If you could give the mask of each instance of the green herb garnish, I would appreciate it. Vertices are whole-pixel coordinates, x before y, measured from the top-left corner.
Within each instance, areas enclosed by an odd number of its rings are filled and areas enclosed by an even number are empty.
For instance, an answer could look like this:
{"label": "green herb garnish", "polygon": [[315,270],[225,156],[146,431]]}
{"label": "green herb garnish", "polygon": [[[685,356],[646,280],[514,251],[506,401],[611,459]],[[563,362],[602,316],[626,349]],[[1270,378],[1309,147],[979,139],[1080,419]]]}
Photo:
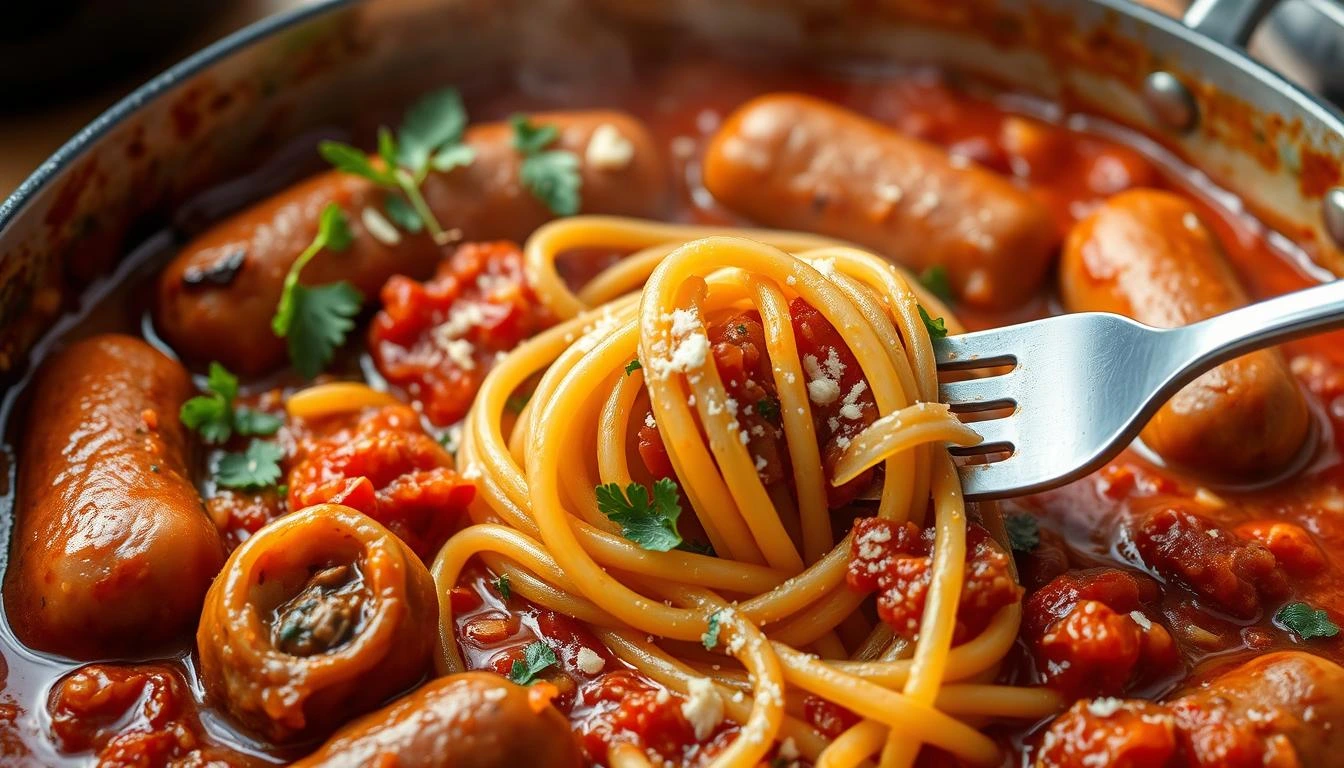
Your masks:
{"label": "green herb garnish", "polygon": [[515,414],[521,414],[531,397],[531,393],[511,394],[506,400],[506,409]]}
{"label": "green herb garnish", "polygon": [[610,519],[620,525],[624,536],[646,550],[667,552],[682,544],[682,538],[677,530],[677,521],[681,512],[678,488],[674,481],[662,477],[653,484],[652,497],[642,484],[630,483],[624,491],[615,483],[597,486],[596,493],[599,510]]}
{"label": "green herb garnish", "polygon": [[379,129],[377,153],[380,163],[376,165],[362,150],[333,140],[319,143],[319,154],[337,169],[369,180],[385,188],[400,191],[406,200],[389,197],[385,205],[389,218],[408,232],[416,233],[425,227],[436,243],[445,244],[452,238],[440,225],[425,201],[420,188],[431,169],[446,172],[474,161],[475,153],[471,147],[461,143],[467,123],[466,111],[456,90],[449,88],[428,94],[408,110],[396,135],[386,128]]}
{"label": "green herb garnish", "polygon": [[566,150],[550,150],[544,149],[558,138],[559,129],[551,124],[533,125],[525,115],[514,115],[510,120],[514,130],[513,147],[523,158],[519,173],[520,182],[557,216],[575,215],[581,207],[580,195],[582,184],[577,154]]}
{"label": "green herb garnish", "polygon": [[321,213],[318,232],[311,243],[294,262],[286,276],[276,313],[272,320],[272,329],[276,336],[286,338],[291,361],[296,369],[307,378],[315,377],[331,359],[336,349],[343,344],[362,306],[362,295],[349,283],[344,281],[312,287],[300,285],[298,281],[302,269],[323,249],[339,252],[349,247],[351,236],[344,213],[335,203],[328,203]]}
{"label": "green herb garnish", "polygon": [[716,611],[708,616],[708,624],[706,632],[702,634],[701,640],[703,645],[707,650],[711,650],[718,645],[721,626],[721,611]]}
{"label": "green herb garnish", "polygon": [[935,339],[945,338],[948,334],[943,317],[932,318],[925,309],[921,305],[917,305],[919,313],[930,336]]}
{"label": "green herb garnish", "polygon": [[628,377],[633,372],[642,368],[641,362],[637,359],[632,359],[625,367],[625,373]]}
{"label": "green herb garnish", "polygon": [[279,462],[284,456],[284,451],[278,444],[254,439],[243,453],[228,453],[220,459],[216,473],[216,483],[221,487],[250,490],[265,488],[274,485],[282,475]]}
{"label": "green herb garnish", "polygon": [[951,302],[954,298],[952,287],[946,268],[941,265],[933,265],[922,271],[918,277],[921,284],[931,293],[946,302]]}
{"label": "green herb garnish", "polygon": [[234,433],[247,436],[262,436],[274,434],[284,422],[276,416],[244,407],[233,405],[239,390],[237,377],[217,362],[211,362],[206,384],[207,394],[194,397],[184,402],[179,411],[179,419],[188,429],[198,432],[205,442],[215,444],[226,442]]}
{"label": "green herb garnish", "polygon": [[756,412],[764,419],[770,422],[777,422],[780,416],[780,406],[778,400],[771,398],[764,398],[757,401],[755,408]]}
{"label": "green herb garnish", "polygon": [[511,596],[511,588],[510,577],[508,573],[504,573],[494,580],[493,584],[496,590],[506,602],[510,600]]}
{"label": "green herb garnish", "polygon": [[1036,519],[1028,513],[1017,513],[1004,517],[1004,523],[1011,549],[1020,552],[1030,552],[1038,546],[1040,541],[1038,524]]}
{"label": "green herb garnish", "polygon": [[548,646],[541,642],[534,642],[525,648],[523,660],[514,660],[507,678],[518,685],[528,685],[533,682],[538,674],[553,665],[557,664],[557,658],[555,654]]}
{"label": "green herb garnish", "polygon": [[1316,638],[1331,638],[1339,634],[1341,628],[1332,621],[1324,610],[1316,609],[1304,602],[1293,602],[1285,605],[1274,615],[1274,623],[1295,634],[1304,641]]}

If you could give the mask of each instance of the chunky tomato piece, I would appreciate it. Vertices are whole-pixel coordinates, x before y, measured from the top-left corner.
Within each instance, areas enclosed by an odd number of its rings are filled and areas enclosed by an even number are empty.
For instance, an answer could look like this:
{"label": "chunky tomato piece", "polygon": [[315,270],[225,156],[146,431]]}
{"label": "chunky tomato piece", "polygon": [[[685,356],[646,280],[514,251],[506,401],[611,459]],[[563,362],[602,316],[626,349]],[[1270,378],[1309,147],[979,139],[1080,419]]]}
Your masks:
{"label": "chunky tomato piece", "polygon": [[1325,555],[1310,533],[1299,525],[1282,521],[1256,521],[1240,525],[1235,532],[1248,539],[1260,542],[1272,553],[1280,566],[1291,575],[1307,577],[1322,572],[1328,565]]}
{"label": "chunky tomato piece", "polygon": [[421,428],[417,414],[409,407],[398,405],[372,409],[351,419],[336,419],[317,425],[313,434],[299,438],[296,460],[289,472],[289,508],[295,510],[327,501],[351,506],[379,521],[406,542],[422,559],[430,559],[464,517],[466,509],[475,497],[475,485],[459,476],[447,451]]}
{"label": "chunky tomato piece", "polygon": [[555,322],[524,279],[523,254],[516,244],[505,242],[463,244],[442,264],[433,278],[423,283],[399,275],[389,279],[381,291],[383,307],[370,324],[369,348],[374,361],[385,380],[404,389],[421,404],[430,421],[444,426],[459,421],[466,413],[480,385],[498,356]]}
{"label": "chunky tomato piece", "polygon": [[1141,701],[1120,701],[1111,698],[1094,701],[1079,701],[1067,712],[1052,723],[1043,740],[1036,762],[1037,768],[1092,768],[1097,765],[1112,768],[1162,768],[1169,765],[1178,748],[1173,717],[1162,705]]}
{"label": "chunky tomato piece", "polygon": [[[918,633],[931,579],[933,529],[921,530],[911,523],[899,524],[876,517],[858,519],[854,527],[847,581],[850,588],[859,591],[878,591],[877,604],[879,616],[900,636],[913,640]],[[1012,577],[1009,557],[979,525],[969,524],[966,535],[966,568],[958,606],[954,642],[961,642],[980,633],[1000,609],[1019,600],[1023,592]]]}
{"label": "chunky tomato piece", "polygon": [[258,762],[209,743],[192,706],[191,694],[177,672],[163,665],[128,667],[96,664],[85,666],[57,684],[50,701],[51,730],[61,751],[69,753],[94,752],[99,768],[153,768],[174,765],[252,765]]}
{"label": "chunky tomato piece", "polygon": [[1121,694],[1134,681],[1151,679],[1172,670],[1179,660],[1177,647],[1169,632],[1152,617],[1162,615],[1154,608],[1161,595],[1155,582],[1143,575],[1108,567],[1063,574],[1029,597],[1024,607],[1023,634],[1047,683],[1074,697]]}
{"label": "chunky tomato piece", "polygon": [[1174,503],[1159,507],[1142,518],[1133,534],[1135,545],[1144,562],[1165,579],[1183,584],[1212,606],[1243,619],[1253,618],[1261,612],[1261,597],[1276,598],[1288,594],[1287,580],[1270,550],[1258,542],[1245,540]]}

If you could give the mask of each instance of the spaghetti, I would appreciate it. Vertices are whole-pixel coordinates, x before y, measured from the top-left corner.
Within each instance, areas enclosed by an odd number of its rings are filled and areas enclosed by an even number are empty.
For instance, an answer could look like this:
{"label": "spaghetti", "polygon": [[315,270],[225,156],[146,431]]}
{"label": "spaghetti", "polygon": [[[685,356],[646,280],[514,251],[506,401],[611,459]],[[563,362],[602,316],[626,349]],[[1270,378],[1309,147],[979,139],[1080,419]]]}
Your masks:
{"label": "spaghetti", "polygon": [[[877,755],[881,766],[909,766],[925,743],[975,765],[998,765],[1000,749],[976,727],[991,717],[1039,718],[1060,708],[1052,692],[986,684],[1016,638],[1021,612],[1018,602],[999,608],[982,631],[953,644],[967,548],[967,520],[955,469],[942,443],[973,444],[979,438],[939,404],[931,340],[920,313],[921,305],[960,331],[942,304],[887,260],[834,241],[788,232],[711,229],[605,217],[572,217],[541,227],[525,245],[528,280],[560,322],[501,359],[486,379],[464,425],[457,465],[480,486],[471,526],[448,540],[432,565],[440,602],[439,673],[462,672],[449,593],[472,557],[509,576],[513,590],[537,604],[586,622],[615,655],[674,692],[705,694],[706,680],[741,733],[714,759],[714,766],[757,766],[785,738],[818,767],[857,766]],[[928,525],[934,530],[927,594],[914,643],[863,617],[864,596],[846,587],[853,533],[836,540],[826,492],[875,468],[881,484],[876,516],[894,524]],[[637,482],[648,474],[631,462],[630,436],[650,412],[686,501],[717,555],[643,549],[599,510],[595,486]],[[753,309],[760,317],[792,476],[771,488],[762,481],[736,407],[708,349],[708,328],[723,317]],[[843,336],[879,416],[844,446],[827,479],[814,428],[813,363],[799,353],[789,311],[796,299],[814,308]],[[556,257],[576,248],[618,250],[629,254],[574,292],[558,275]],[[815,732],[800,717],[800,699],[809,693],[848,709],[863,720],[832,741]],[[516,390],[539,377],[533,397],[515,418],[505,403]],[[642,765],[638,750],[613,748],[609,764]],[[992,509],[983,511],[984,525],[1002,541],[1002,527]]]}

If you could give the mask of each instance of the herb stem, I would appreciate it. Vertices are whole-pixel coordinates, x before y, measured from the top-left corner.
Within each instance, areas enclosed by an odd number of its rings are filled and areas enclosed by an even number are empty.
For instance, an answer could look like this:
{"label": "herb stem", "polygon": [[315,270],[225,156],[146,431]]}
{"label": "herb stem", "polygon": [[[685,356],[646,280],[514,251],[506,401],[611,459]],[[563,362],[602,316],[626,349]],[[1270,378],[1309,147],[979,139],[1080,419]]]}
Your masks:
{"label": "herb stem", "polygon": [[398,169],[395,175],[398,184],[415,211],[424,222],[429,233],[436,244],[443,245],[452,241],[450,235],[442,229],[423,197],[414,178],[404,170]]}

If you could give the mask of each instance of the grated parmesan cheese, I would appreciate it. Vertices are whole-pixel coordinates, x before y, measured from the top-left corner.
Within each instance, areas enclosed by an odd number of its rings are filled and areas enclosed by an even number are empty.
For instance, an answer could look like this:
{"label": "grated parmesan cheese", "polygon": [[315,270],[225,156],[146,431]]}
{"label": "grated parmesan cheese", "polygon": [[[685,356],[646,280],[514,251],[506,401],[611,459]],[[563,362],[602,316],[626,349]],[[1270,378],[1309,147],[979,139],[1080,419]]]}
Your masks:
{"label": "grated parmesan cheese", "polygon": [[361,222],[368,233],[378,241],[389,246],[394,246],[400,243],[401,235],[395,226],[385,218],[381,212],[370,206],[365,206],[361,212]]}
{"label": "grated parmesan cheese", "polygon": [[601,170],[619,171],[629,166],[634,156],[634,145],[611,123],[603,123],[593,131],[585,151],[585,161],[589,167]]}
{"label": "grated parmesan cheese", "polygon": [[811,380],[807,386],[810,400],[819,405],[828,405],[838,400],[840,396],[840,386],[834,381],[825,377]]}
{"label": "grated parmesan cheese", "polygon": [[724,704],[720,695],[711,680],[702,677],[691,679],[688,683],[687,699],[681,704],[681,712],[693,728],[697,739],[702,741],[709,737],[722,721],[724,714]]}
{"label": "grated parmesan cheese", "polygon": [[576,658],[576,663],[579,669],[586,674],[593,675],[600,673],[605,665],[605,661],[602,657],[592,650],[586,647],[581,647]]}

